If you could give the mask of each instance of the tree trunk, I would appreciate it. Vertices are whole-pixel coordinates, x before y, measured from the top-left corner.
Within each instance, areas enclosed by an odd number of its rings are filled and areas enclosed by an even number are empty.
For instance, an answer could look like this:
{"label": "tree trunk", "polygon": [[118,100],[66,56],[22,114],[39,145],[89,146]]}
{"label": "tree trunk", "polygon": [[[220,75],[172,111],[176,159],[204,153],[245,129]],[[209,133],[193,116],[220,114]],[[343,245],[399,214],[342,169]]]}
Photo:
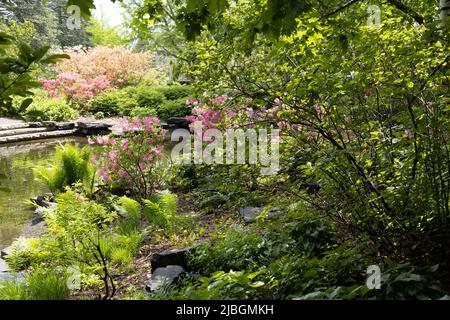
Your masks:
{"label": "tree trunk", "polygon": [[441,27],[448,27],[449,22],[450,4],[450,0],[440,0],[440,13]]}

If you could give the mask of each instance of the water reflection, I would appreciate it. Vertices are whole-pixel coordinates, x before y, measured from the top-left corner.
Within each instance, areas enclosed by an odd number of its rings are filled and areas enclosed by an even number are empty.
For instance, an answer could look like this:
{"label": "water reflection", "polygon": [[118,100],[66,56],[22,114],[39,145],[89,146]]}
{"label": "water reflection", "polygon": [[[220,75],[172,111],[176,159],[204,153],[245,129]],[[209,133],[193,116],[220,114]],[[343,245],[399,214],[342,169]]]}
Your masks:
{"label": "water reflection", "polygon": [[21,234],[24,223],[33,217],[33,206],[26,203],[29,198],[48,191],[41,182],[35,180],[33,168],[38,165],[45,165],[53,156],[55,152],[55,146],[59,143],[74,142],[77,144],[85,144],[85,138],[65,138],[61,139],[41,140],[37,142],[29,143],[23,143],[11,145],[0,145],[0,185],[2,189],[0,191],[0,248],[7,246],[17,237]]}

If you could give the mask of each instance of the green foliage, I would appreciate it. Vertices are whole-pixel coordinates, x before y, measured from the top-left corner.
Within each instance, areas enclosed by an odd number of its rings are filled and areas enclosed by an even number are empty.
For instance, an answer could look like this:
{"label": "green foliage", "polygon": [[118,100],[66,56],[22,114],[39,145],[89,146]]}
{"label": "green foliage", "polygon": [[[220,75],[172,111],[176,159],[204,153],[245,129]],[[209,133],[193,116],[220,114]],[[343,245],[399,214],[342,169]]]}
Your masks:
{"label": "green foliage", "polygon": [[291,224],[290,235],[300,250],[306,252],[312,252],[318,254],[324,251],[331,242],[332,244],[333,237],[336,235],[334,226],[328,221],[326,219],[315,216],[307,217],[301,217]]}
{"label": "green foliage", "polygon": [[159,116],[159,114],[157,110],[153,108],[141,107],[136,107],[129,112],[129,116],[133,118],[137,117],[138,118],[152,117]]}
{"label": "green foliage", "polygon": [[32,73],[38,64],[48,64],[55,63],[64,58],[68,58],[68,55],[58,54],[45,56],[49,50],[49,46],[33,49],[26,44],[17,45],[18,54],[14,56],[4,56],[5,50],[13,45],[13,40],[7,33],[0,33],[0,53],[2,57],[0,60],[0,114],[17,114],[27,108],[33,99],[25,99],[18,108],[13,108],[12,104],[14,96],[26,97],[33,95],[31,89],[39,87],[40,83],[34,80]]}
{"label": "green foliage", "polygon": [[250,269],[263,262],[265,253],[269,253],[267,248],[269,244],[266,241],[262,236],[258,234],[256,229],[246,229],[237,226],[231,229],[222,237],[214,241],[203,244],[196,248],[191,264],[193,269],[203,273],[210,274],[216,271],[220,270],[224,271]]}
{"label": "green foliage", "polygon": [[[52,99],[42,97],[38,97],[32,100],[34,101],[24,110],[22,114],[25,119],[30,122],[35,121],[67,121],[75,119],[79,116],[78,112],[70,107],[68,103],[63,99],[58,98]],[[22,99],[14,99],[21,102],[25,101]]]}
{"label": "green foliage", "polygon": [[103,92],[99,95],[90,100],[88,104],[88,110],[95,114],[101,112],[104,116],[123,115],[129,115],[130,111],[138,107],[139,105],[138,101],[130,94],[129,89],[115,90],[117,89],[111,89]]}
{"label": "green foliage", "polygon": [[175,84],[170,85],[162,86],[155,88],[164,95],[167,100],[177,100],[185,97],[184,101],[193,94],[193,89],[191,86]]}
{"label": "green foliage", "polygon": [[89,161],[90,159],[90,152],[89,147],[86,146],[81,149],[71,144],[67,144],[58,146],[56,152],[53,164],[49,167],[41,166],[36,167],[35,170],[38,179],[44,182],[49,189],[53,192],[63,191],[66,186],[71,186],[78,182],[84,183],[87,188],[92,186],[93,170]]}
{"label": "green foliage", "polygon": [[180,299],[207,300],[205,299],[220,300],[224,299],[231,300],[242,300],[258,298],[260,295],[261,288],[265,285],[264,281],[258,280],[260,272],[246,273],[243,271],[230,271],[228,272],[218,271],[210,277],[202,277],[198,279],[200,285],[196,287],[190,287],[180,294]]}
{"label": "green foliage", "polygon": [[13,0],[13,2],[7,1],[3,1],[0,5],[0,9],[6,12],[10,19],[18,23],[24,23],[27,21],[33,24],[35,31],[31,41],[27,43],[34,49],[49,45],[57,44],[57,39],[58,27],[57,18],[48,4],[42,1]]}
{"label": "green foliage", "polygon": [[186,98],[180,98],[182,99],[172,100],[168,100],[162,103],[159,107],[157,112],[159,117],[163,120],[166,120],[171,117],[185,117],[185,116],[190,114],[192,109],[192,107],[186,104]]}
{"label": "green foliage", "polygon": [[164,227],[168,225],[171,221],[177,209],[177,196],[174,194],[167,193],[169,194],[155,195],[152,200],[148,199],[144,200],[143,210],[143,214],[147,221],[152,225],[159,227]]}
{"label": "green foliage", "polygon": [[135,200],[131,199],[127,197],[121,197],[117,202],[116,210],[117,210],[121,218],[118,222],[118,230],[120,234],[129,234],[134,232],[140,229],[142,216],[142,212],[141,205]]}
{"label": "green foliage", "polygon": [[67,276],[66,274],[56,270],[42,269],[37,269],[30,274],[26,275],[24,279],[20,278],[9,280],[0,281],[0,300],[65,300],[69,297],[70,291],[67,285]]}
{"label": "green foliage", "polygon": [[134,87],[130,88],[130,92],[133,97],[137,100],[139,107],[144,108],[156,108],[160,106],[163,102],[165,98],[164,94],[160,92],[153,88],[145,86]]}
{"label": "green foliage", "polygon": [[106,20],[101,20],[90,18],[89,25],[86,30],[88,32],[91,34],[91,41],[94,46],[103,46],[112,47],[120,45],[126,45],[125,41],[121,37],[116,27],[108,27]]}

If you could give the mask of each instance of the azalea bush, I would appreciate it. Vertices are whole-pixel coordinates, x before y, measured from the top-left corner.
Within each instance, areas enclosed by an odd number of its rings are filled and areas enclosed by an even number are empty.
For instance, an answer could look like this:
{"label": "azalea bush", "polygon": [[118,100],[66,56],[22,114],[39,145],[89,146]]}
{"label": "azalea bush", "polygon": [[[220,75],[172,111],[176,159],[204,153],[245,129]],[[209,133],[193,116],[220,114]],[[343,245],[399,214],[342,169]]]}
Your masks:
{"label": "azalea bush", "polygon": [[42,85],[48,92],[50,97],[54,97],[63,96],[77,103],[82,105],[108,88],[121,88],[126,86],[135,85],[142,81],[151,83],[161,78],[162,74],[160,70],[163,69],[153,62],[152,55],[148,52],[144,52],[136,53],[122,47],[107,48],[109,47],[97,47],[89,49],[72,48],[65,51],[71,58],[57,65],[56,68],[58,75],[55,79],[45,79],[41,80]]}
{"label": "azalea bush", "polygon": [[121,135],[116,137],[110,136],[100,136],[95,139],[89,139],[89,144],[100,146],[96,159],[100,167],[98,173],[106,183],[113,183],[129,190],[135,195],[140,198],[147,198],[160,188],[163,183],[162,173],[164,171],[160,165],[163,155],[163,141],[165,130],[161,127],[159,118],[154,117],[147,117],[143,119],[135,118],[131,120],[124,118],[120,118],[120,123]]}

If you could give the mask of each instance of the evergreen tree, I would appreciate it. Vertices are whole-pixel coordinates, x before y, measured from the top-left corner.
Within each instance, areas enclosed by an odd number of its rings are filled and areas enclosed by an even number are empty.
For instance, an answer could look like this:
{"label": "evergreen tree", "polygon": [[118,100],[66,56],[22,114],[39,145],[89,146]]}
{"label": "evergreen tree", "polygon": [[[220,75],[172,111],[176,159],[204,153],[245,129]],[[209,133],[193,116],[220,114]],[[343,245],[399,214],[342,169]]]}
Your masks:
{"label": "evergreen tree", "polygon": [[3,1],[0,5],[0,12],[2,12],[3,20],[21,23],[29,21],[33,23],[35,30],[35,34],[30,45],[33,48],[37,48],[46,45],[57,45],[58,25],[56,16],[49,6],[45,2],[38,0],[9,0],[7,1]]}

